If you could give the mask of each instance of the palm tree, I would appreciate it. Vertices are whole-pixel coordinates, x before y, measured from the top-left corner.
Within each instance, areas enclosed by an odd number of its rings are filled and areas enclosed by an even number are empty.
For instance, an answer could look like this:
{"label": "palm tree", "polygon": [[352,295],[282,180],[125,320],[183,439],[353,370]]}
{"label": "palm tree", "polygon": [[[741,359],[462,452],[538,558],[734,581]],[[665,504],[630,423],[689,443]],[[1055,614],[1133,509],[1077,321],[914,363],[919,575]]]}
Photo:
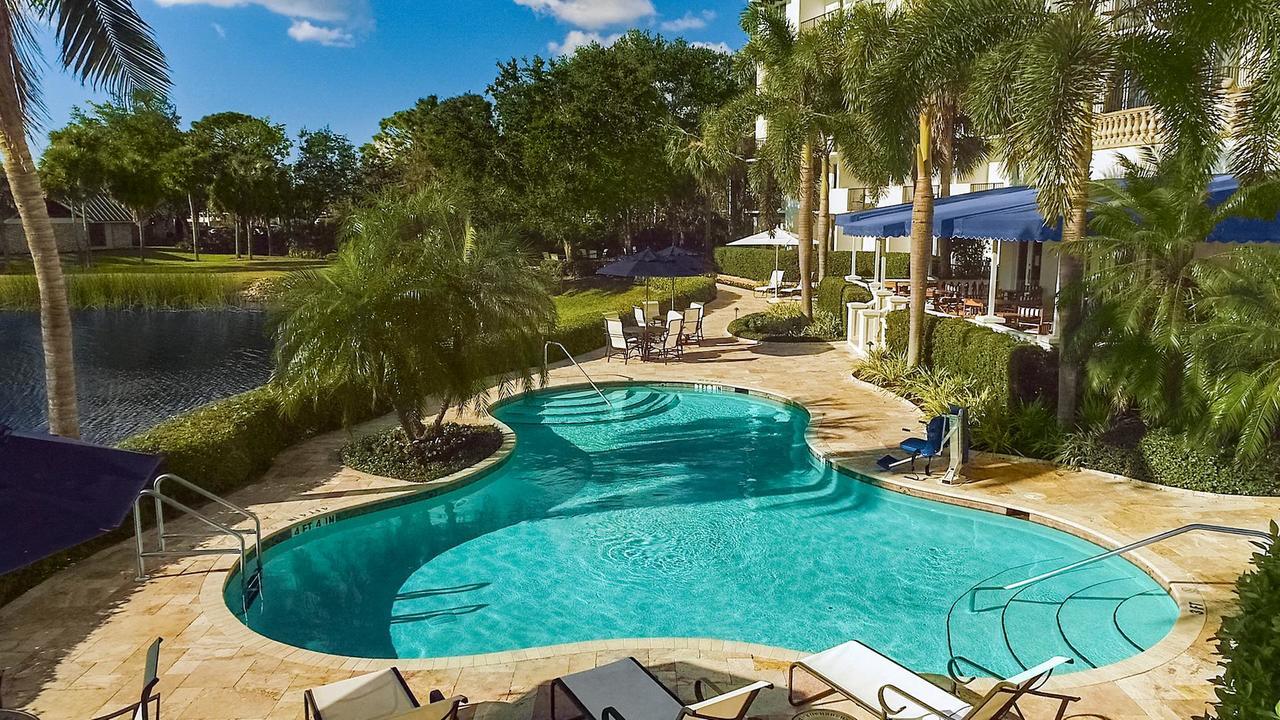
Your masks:
{"label": "palm tree", "polygon": [[[935,157],[941,157],[948,176],[956,167],[957,134],[965,127],[959,115],[960,97],[972,80],[973,67],[987,47],[1018,33],[1025,14],[1009,12],[1008,6],[1021,0],[972,0],[968,2],[907,3],[900,12],[881,11],[884,19],[865,25],[875,33],[847,45],[845,87],[849,107],[867,117],[863,124],[883,157],[893,159],[909,153],[913,184],[911,248],[911,297],[907,360],[910,367],[920,363],[924,329],[927,279],[931,261]],[[884,49],[875,54],[868,50],[874,43]]]}
{"label": "palm tree", "polygon": [[[672,167],[687,173],[693,180],[704,199],[704,245],[706,256],[710,258],[713,250],[712,225],[714,217],[714,204],[725,192],[730,172],[738,159],[730,150],[714,140],[719,135],[714,127],[704,131],[704,136],[699,136],[673,124],[668,133],[667,158]],[[705,129],[717,121],[713,113],[704,113],[701,123]]]}
{"label": "palm tree", "polygon": [[1280,428],[1280,326],[1275,321],[1280,315],[1280,255],[1264,248],[1240,248],[1206,265],[1198,277],[1201,286],[1204,316],[1192,339],[1195,368],[1210,400],[1203,428],[1211,447],[1234,447],[1236,462],[1245,463],[1260,458],[1273,446]]}
{"label": "palm tree", "polygon": [[36,54],[34,19],[52,21],[61,45],[60,62],[83,81],[126,97],[138,88],[164,93],[168,88],[167,66],[149,28],[127,0],[19,0],[0,4],[0,153],[32,256],[39,292],[50,432],[70,437],[79,436],[70,314],[56,240],[46,209],[44,194],[26,138],[33,116],[40,114]]}
{"label": "palm tree", "polygon": [[[410,194],[384,196],[372,207],[354,213],[346,229],[347,237],[331,269],[293,274],[284,283],[276,316],[277,368],[273,382],[280,391],[287,410],[320,403],[340,405],[349,416],[368,407],[391,407],[411,444],[440,432],[446,412],[485,397],[495,376],[501,393],[519,381],[527,386],[543,337],[555,321],[555,308],[537,274],[527,271],[523,256],[505,239],[473,229],[452,198],[436,187]],[[428,402],[438,400],[434,421],[427,425]]]}
{"label": "palm tree", "polygon": [[[801,33],[788,22],[780,6],[752,1],[743,13],[741,23],[749,41],[740,52],[740,58],[759,69],[760,79],[753,90],[730,104],[725,111],[729,116],[741,117],[735,106],[748,106],[767,121],[766,137],[758,149],[761,162],[757,168],[768,168],[778,182],[798,200],[798,212],[796,221],[802,314],[812,318],[812,289],[810,281],[813,255],[814,225],[814,191],[817,179],[815,159],[827,123],[830,106],[826,99],[826,78],[829,71],[829,48],[823,33]],[[752,173],[758,184],[760,173]]]}

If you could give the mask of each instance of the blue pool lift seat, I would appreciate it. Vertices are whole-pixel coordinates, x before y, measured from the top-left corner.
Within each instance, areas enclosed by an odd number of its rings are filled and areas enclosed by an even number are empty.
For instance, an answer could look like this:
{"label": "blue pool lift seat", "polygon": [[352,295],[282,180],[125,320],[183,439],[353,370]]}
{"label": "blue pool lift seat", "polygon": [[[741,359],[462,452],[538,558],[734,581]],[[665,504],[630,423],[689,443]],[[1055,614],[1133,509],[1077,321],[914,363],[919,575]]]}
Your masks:
{"label": "blue pool lift seat", "polygon": [[931,419],[926,426],[926,438],[911,437],[900,443],[900,449],[910,455],[911,471],[915,472],[915,462],[917,458],[924,458],[926,462],[925,475],[929,474],[932,459],[942,453],[947,427],[947,417],[941,415]]}

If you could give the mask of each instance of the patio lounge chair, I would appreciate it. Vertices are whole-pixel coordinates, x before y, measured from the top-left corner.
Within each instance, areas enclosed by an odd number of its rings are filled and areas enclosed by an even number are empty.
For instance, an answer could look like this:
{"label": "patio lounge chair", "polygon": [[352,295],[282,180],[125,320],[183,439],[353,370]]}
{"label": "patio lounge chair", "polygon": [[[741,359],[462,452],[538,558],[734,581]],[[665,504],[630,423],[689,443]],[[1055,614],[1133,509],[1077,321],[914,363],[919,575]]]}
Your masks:
{"label": "patio lounge chair", "polygon": [[[551,683],[550,720],[557,720],[557,700],[566,701],[580,713],[574,717],[584,717],[590,720],[681,720],[688,717],[709,720],[742,720],[761,691],[772,687],[771,682],[759,681],[728,692],[722,692],[708,681],[700,680],[694,684],[694,694],[698,701],[686,705],[665,685],[634,658],[628,657],[599,667],[555,679]],[[715,695],[707,698],[708,690]]]}
{"label": "patio lounge chair", "polygon": [[105,720],[126,717],[130,720],[153,720],[160,717],[160,699],[158,693],[153,692],[159,681],[158,676],[159,650],[163,639],[157,638],[152,642],[147,651],[144,668],[143,683],[139,701],[112,713],[95,718],[94,720]]}
{"label": "patio lounge chair", "polygon": [[784,270],[773,270],[770,276],[769,282],[765,285],[754,288],[754,293],[758,296],[762,297],[772,293],[776,295],[783,291],[783,286]]}
{"label": "patio lounge chair", "polygon": [[[992,688],[973,703],[965,702],[954,693],[958,686],[972,680],[953,675],[952,691],[947,690],[857,641],[849,641],[791,664],[789,674],[789,701],[797,706],[836,693],[887,719],[936,720],[999,720],[1011,712],[1021,718],[1015,704],[1023,695],[1035,695],[1061,701],[1056,720],[1061,720],[1068,704],[1079,698],[1045,692],[1040,689],[1057,667],[1073,661],[1064,657],[1056,657],[1012,677],[998,681]],[[795,697],[795,673],[798,668],[826,685],[828,689],[804,698]],[[949,669],[954,669],[957,660],[953,660]]]}
{"label": "patio lounge chair", "polygon": [[467,702],[467,698],[459,695],[447,699],[436,689],[430,693],[428,706],[420,705],[397,668],[393,668],[340,681],[304,692],[304,709],[306,720],[386,720],[420,708],[426,708],[413,716],[415,720],[456,720],[459,706]]}
{"label": "patio lounge chair", "polygon": [[697,315],[695,329],[691,336],[696,342],[700,343],[704,339],[703,328],[703,323],[705,315],[705,304],[700,302],[694,302],[690,304],[690,310],[696,310]]}
{"label": "patio lounge chair", "polygon": [[623,324],[620,318],[604,317],[607,338],[606,355],[607,362],[614,355],[621,354],[625,365],[631,356],[642,357],[643,346],[640,338],[633,336],[628,336],[624,331]]}

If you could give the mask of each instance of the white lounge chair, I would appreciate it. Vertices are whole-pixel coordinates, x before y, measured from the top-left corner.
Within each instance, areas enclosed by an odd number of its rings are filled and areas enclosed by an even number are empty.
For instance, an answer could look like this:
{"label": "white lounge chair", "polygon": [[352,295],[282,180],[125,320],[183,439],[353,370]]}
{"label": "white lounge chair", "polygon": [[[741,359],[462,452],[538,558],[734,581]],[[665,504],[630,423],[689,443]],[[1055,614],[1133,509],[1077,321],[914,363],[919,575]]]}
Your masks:
{"label": "white lounge chair", "polygon": [[[771,682],[759,681],[726,693],[704,680],[697,681],[693,687],[697,702],[686,705],[666,686],[634,658],[628,657],[608,664],[552,680],[550,706],[550,720],[557,720],[557,699],[568,701],[578,717],[593,720],[683,720],[688,717],[703,720],[742,720],[761,691],[772,687]],[[707,690],[716,694],[707,698]]]}
{"label": "white lounge chair", "polygon": [[427,707],[420,705],[397,668],[387,669],[304,691],[304,712],[307,720],[388,720],[408,712],[422,709],[414,714],[414,720],[456,720],[458,707],[468,701],[464,696],[445,697],[437,690],[432,690]]}
{"label": "white lounge chair", "polygon": [[620,354],[626,364],[631,356],[641,357],[643,353],[643,345],[640,338],[626,335],[621,318],[605,317],[605,322],[607,339],[606,352],[606,362],[613,356]]}
{"label": "white lounge chair", "polygon": [[697,313],[695,329],[691,336],[696,341],[700,343],[704,338],[703,329],[703,322],[705,315],[705,304],[700,302],[692,302],[689,309]]}
{"label": "white lounge chair", "polygon": [[784,270],[774,270],[771,274],[768,283],[765,285],[756,287],[754,291],[757,296],[765,296],[772,292],[775,296],[783,290],[783,286]]}
{"label": "white lounge chair", "polygon": [[[1064,657],[1056,657],[1012,677],[999,681],[973,704],[961,699],[952,691],[946,690],[858,641],[849,641],[791,664],[789,674],[789,701],[795,706],[837,693],[888,720],[998,720],[1016,708],[1016,703],[1023,695],[1034,694],[1062,701],[1057,718],[1061,720],[1068,704],[1079,698],[1049,693],[1039,690],[1058,666],[1073,661]],[[826,685],[828,689],[807,697],[796,697],[795,674],[798,668]],[[952,675],[956,685],[973,680]]]}

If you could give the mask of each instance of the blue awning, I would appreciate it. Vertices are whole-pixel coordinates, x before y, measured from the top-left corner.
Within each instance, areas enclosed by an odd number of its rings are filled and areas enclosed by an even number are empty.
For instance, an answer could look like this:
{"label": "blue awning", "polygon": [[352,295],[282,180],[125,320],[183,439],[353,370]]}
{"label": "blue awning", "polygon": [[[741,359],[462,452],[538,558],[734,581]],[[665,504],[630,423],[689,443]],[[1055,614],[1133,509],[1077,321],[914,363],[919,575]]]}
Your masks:
{"label": "blue awning", "polygon": [[[1036,202],[1036,189],[1031,187],[1012,187],[965,194],[939,199],[935,204],[933,231],[934,237],[947,237],[1017,241],[1055,241],[1061,239],[1061,223],[1046,227]],[[911,229],[911,203],[836,215],[836,223],[848,235],[883,237],[908,236]],[[1231,218],[1219,224],[1208,239],[1212,242],[1280,242],[1280,217],[1272,220]],[[1212,206],[1222,202],[1238,189],[1238,181],[1231,175],[1217,175],[1210,181],[1208,201]]]}
{"label": "blue awning", "polygon": [[118,450],[54,436],[12,432],[0,424],[0,576],[119,527],[128,515],[139,492],[158,474],[163,460],[158,456]]}

